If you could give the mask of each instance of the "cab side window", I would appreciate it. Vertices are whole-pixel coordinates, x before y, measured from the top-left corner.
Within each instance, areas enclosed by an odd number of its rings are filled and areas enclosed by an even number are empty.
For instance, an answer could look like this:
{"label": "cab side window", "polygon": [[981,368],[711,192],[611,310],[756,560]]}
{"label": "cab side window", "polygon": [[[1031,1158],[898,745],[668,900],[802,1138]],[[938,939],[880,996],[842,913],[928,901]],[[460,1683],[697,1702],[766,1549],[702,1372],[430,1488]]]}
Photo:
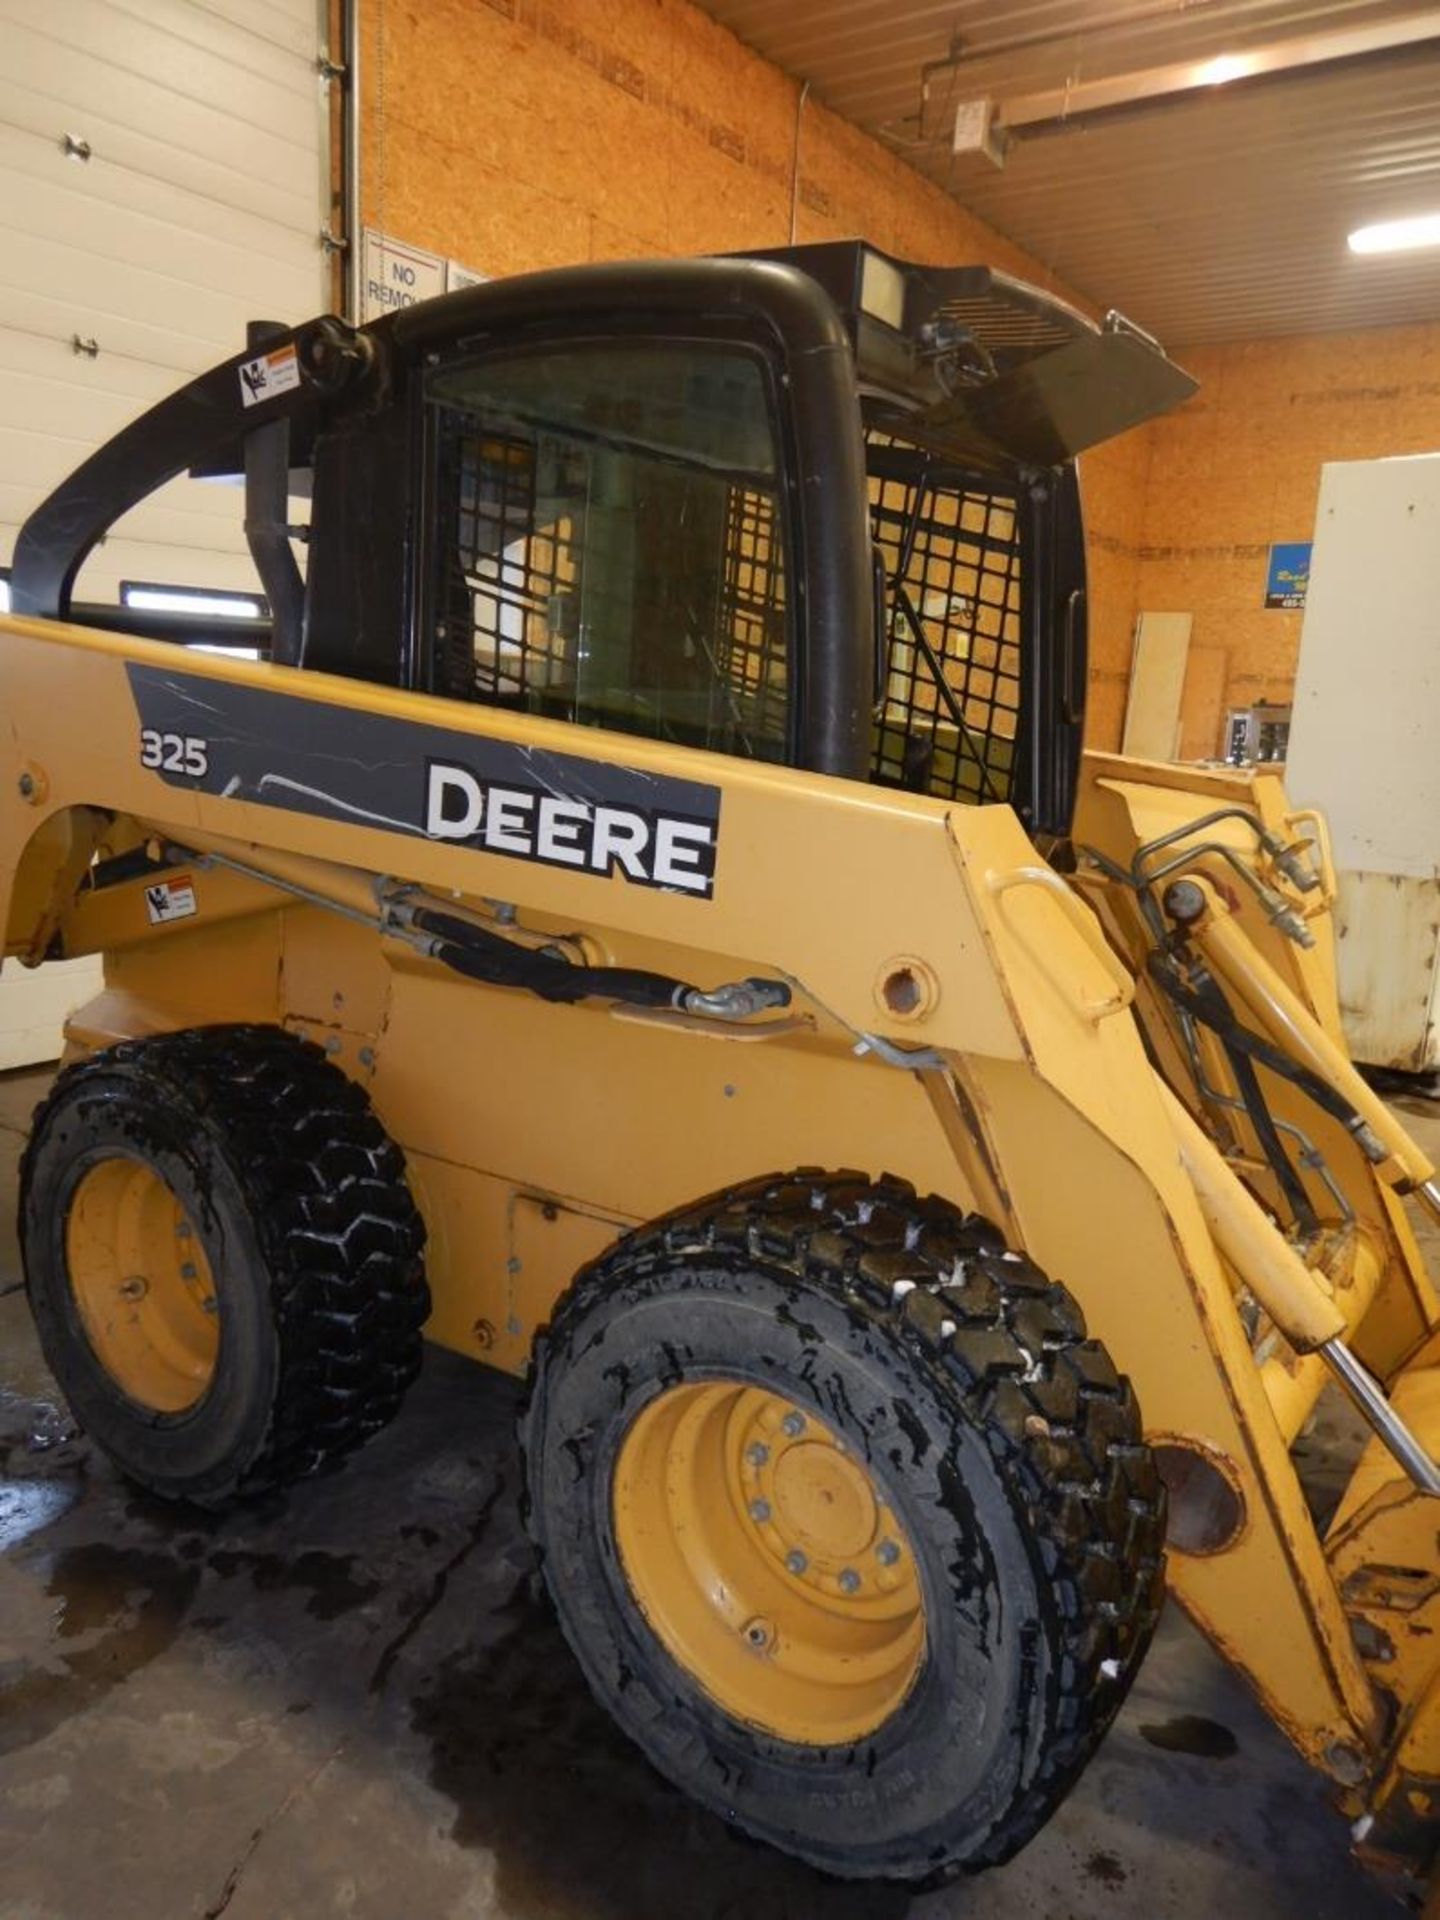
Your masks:
{"label": "cab side window", "polygon": [[426,389],[432,482],[428,572],[431,690],[485,703],[765,760],[784,760],[790,747],[792,634],[779,443],[764,364],[739,346],[643,341],[552,348],[458,363],[432,371]]}

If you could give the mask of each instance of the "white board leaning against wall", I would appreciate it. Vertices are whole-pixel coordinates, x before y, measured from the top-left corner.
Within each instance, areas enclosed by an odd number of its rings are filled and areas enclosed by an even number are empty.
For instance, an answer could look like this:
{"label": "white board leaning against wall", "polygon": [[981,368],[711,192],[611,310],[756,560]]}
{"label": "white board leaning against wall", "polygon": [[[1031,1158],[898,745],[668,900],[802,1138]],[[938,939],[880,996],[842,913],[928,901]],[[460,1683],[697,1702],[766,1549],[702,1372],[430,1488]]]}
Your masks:
{"label": "white board leaning against wall", "polygon": [[1121,752],[1128,756],[1155,761],[1170,761],[1178,758],[1182,700],[1193,617],[1189,612],[1143,612],[1138,614]]}
{"label": "white board leaning against wall", "polygon": [[[320,235],[329,185],[315,0],[0,0],[0,223],[7,267],[0,277],[0,564],[8,564],[19,525],[45,494],[99,444],[186,380],[241,348],[251,318],[298,322],[328,305],[328,284]],[[120,523],[80,574],[77,598],[116,601],[125,583],[253,591],[259,586],[244,543],[239,488],[182,479],[159,491]],[[0,1070],[57,1056],[64,1012],[94,990],[96,962],[28,972],[9,961],[0,974]]]}
{"label": "white board leaning against wall", "polygon": [[1440,550],[1440,453],[1323,465],[1285,778],[1292,802],[1327,814],[1338,876],[1337,973],[1347,1040],[1358,1061],[1420,1073],[1440,1070]]}

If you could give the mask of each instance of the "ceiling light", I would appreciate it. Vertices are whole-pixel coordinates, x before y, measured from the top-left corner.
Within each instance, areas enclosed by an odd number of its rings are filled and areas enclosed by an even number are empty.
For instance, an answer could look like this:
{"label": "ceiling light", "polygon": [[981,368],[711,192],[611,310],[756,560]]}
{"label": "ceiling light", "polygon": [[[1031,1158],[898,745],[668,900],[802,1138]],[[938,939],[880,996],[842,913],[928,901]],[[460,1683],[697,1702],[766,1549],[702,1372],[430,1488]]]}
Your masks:
{"label": "ceiling light", "polygon": [[1245,76],[1253,71],[1256,63],[1250,56],[1232,54],[1219,56],[1197,66],[1193,76],[1195,85],[1221,85]]}
{"label": "ceiling light", "polygon": [[1362,227],[1348,234],[1348,244],[1351,251],[1360,254],[1373,254],[1412,250],[1440,244],[1440,213],[1431,213]]}

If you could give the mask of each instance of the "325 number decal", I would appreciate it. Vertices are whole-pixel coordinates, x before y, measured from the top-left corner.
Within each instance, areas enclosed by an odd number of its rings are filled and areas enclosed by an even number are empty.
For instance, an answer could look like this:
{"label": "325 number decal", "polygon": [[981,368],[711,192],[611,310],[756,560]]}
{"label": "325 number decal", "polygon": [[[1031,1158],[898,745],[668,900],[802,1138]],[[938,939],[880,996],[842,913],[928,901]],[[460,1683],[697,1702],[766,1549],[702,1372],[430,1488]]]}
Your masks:
{"label": "325 number decal", "polygon": [[140,762],[144,768],[171,773],[178,773],[197,778],[207,775],[209,768],[209,743],[203,738],[161,732],[146,728],[140,733]]}

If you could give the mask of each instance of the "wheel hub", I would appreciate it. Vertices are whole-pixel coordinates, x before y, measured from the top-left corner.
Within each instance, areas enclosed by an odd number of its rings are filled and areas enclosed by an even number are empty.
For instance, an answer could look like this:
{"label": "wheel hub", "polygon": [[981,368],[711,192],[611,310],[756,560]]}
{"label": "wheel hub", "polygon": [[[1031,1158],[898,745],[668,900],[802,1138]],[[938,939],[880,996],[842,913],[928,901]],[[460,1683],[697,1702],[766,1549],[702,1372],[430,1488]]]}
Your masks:
{"label": "wheel hub", "polygon": [[910,1542],[868,1469],[826,1422],[775,1394],[737,1382],[703,1381],[670,1388],[643,1410],[621,1444],[614,1481],[614,1519],[623,1568],[641,1610],[663,1644],[717,1702],[736,1717],[806,1744],[828,1744],[872,1733],[904,1701],[924,1658],[925,1628],[919,1579]]}
{"label": "wheel hub", "polygon": [[752,1417],[741,1444],[747,1512],[764,1550],[809,1591],[849,1601],[854,1595],[894,1593],[904,1584],[907,1575],[899,1563],[902,1556],[888,1510],[872,1479],[828,1427],[769,1394],[748,1410]]}
{"label": "wheel hub", "polygon": [[156,1170],[140,1160],[117,1154],[97,1162],[83,1175],[72,1196],[66,1224],[66,1262],[71,1289],[90,1345],[110,1377],[131,1399],[157,1412],[175,1415],[201,1400],[213,1376],[220,1340],[218,1302],[209,1260],[183,1205]]}

